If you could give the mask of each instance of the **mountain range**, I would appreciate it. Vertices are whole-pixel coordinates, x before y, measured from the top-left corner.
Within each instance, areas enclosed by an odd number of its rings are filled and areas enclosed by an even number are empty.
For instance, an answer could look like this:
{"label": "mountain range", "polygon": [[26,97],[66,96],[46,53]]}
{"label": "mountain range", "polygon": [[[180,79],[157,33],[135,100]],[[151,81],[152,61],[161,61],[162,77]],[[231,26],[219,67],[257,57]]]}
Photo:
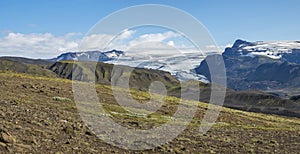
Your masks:
{"label": "mountain range", "polygon": [[[102,85],[111,85],[112,77],[112,70],[115,65],[101,62],[97,62],[81,61],[88,67],[83,67],[73,61],[69,61],[65,60],[56,62],[52,62],[44,60],[38,60],[16,57],[0,57],[0,70],[11,72],[31,74],[36,76],[57,77],[67,79],[72,79],[89,82],[92,81],[89,77],[91,73],[95,74],[95,83]],[[257,91],[238,91],[228,88],[227,87],[224,105],[226,107],[242,110],[265,113],[282,115],[296,117],[300,117],[300,97],[296,95],[289,98],[281,98],[275,95]],[[179,80],[169,72],[158,70],[142,68],[133,68],[133,72],[129,75],[129,87],[141,91],[148,91],[150,84],[155,81],[161,81],[166,87],[168,97],[169,96],[181,97],[181,88],[180,84],[182,84],[195,81],[186,81],[184,82]],[[197,81],[200,87],[200,101],[209,103],[211,94],[211,85],[208,83],[204,83],[200,81]],[[117,65],[117,68],[122,69],[120,77],[128,75],[128,70],[132,69],[132,67],[121,65]],[[96,63],[95,72],[91,71]],[[197,91],[196,89],[190,92],[194,94]],[[76,68],[76,72],[72,71]]]}
{"label": "mountain range", "polygon": [[[279,41],[263,42],[264,41],[251,42],[245,41],[240,39],[235,41],[232,47],[226,48],[222,55],[214,54],[204,57],[196,53],[190,53],[182,55],[170,55],[166,56],[144,55],[144,56],[126,53],[126,52],[117,50],[105,51],[69,52],[62,54],[55,58],[49,59],[47,61],[53,62],[74,60],[83,61],[105,62],[110,64],[123,65],[132,67],[143,68],[166,71],[181,81],[196,80],[206,83],[210,83],[210,75],[208,67],[205,60],[217,56],[222,56],[226,69],[228,87],[235,90],[258,90],[263,91],[282,97],[290,97],[296,95],[298,95],[296,91],[300,88],[299,80],[300,72],[300,41]],[[186,65],[191,63],[191,65]]]}
{"label": "mountain range", "polygon": [[[31,74],[39,76],[58,77],[68,79],[84,80],[89,81],[89,74],[94,73],[96,78],[96,84],[111,84],[112,69],[116,65],[122,67],[122,69],[127,70],[134,68],[130,78],[130,87],[138,90],[147,91],[150,85],[154,81],[160,81],[165,84],[169,95],[172,96],[180,97],[180,83],[195,80],[199,83],[201,90],[200,101],[209,102],[211,90],[209,81],[211,77],[209,71],[206,60],[218,56],[222,56],[225,64],[227,76],[227,91],[224,106],[237,109],[251,111],[300,117],[300,96],[298,92],[300,88],[300,64],[298,60],[300,59],[300,42],[294,41],[286,42],[249,42],[237,39],[231,48],[226,48],[222,55],[215,54],[207,56],[198,66],[189,66],[192,68],[186,68],[185,61],[191,59],[193,63],[202,58],[191,53],[187,56],[169,56],[162,59],[156,59],[148,60],[143,57],[137,57],[133,55],[127,55],[126,52],[116,50],[106,51],[68,52],[51,59],[31,59],[20,57],[0,57],[0,70]],[[95,72],[88,72],[83,70],[93,70],[90,68],[84,68],[73,61],[78,61],[86,63],[90,63],[91,66],[97,63]],[[74,67],[78,68],[76,73],[72,73]],[[121,76],[127,74],[125,70]],[[171,63],[174,66],[170,67]]]}
{"label": "mountain range", "polygon": [[206,76],[209,81],[211,77],[209,71],[207,60],[214,57],[219,56],[224,59],[227,76],[228,87],[237,90],[259,90],[268,92],[283,97],[288,97],[292,95],[296,95],[300,87],[300,41],[287,41],[265,42],[249,42],[241,40],[236,40],[232,47],[226,48],[222,55],[211,55],[201,62],[199,66],[194,69],[196,73]]}
{"label": "mountain range", "polygon": [[[67,52],[62,54],[55,58],[47,59],[47,61],[55,62],[62,61],[84,61],[103,62],[111,64],[123,65],[132,67],[152,69],[165,71],[169,72],[174,76],[176,76],[179,80],[183,81],[187,81],[192,79],[194,80],[198,80],[202,82],[208,82],[206,78],[202,75],[194,73],[191,68],[197,67],[201,61],[204,57],[199,53],[190,53],[171,55],[173,54],[159,55],[148,55],[132,54],[117,50],[112,50],[110,51],[97,51],[75,52]],[[186,65],[189,64],[190,66]]]}

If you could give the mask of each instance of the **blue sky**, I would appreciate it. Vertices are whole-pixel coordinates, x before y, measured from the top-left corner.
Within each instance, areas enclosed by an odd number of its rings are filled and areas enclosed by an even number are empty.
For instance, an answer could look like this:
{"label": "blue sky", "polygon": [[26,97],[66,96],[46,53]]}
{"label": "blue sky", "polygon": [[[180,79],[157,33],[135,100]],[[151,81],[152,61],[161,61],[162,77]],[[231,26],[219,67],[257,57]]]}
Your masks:
{"label": "blue sky", "polygon": [[183,10],[191,14],[204,24],[214,37],[218,45],[223,46],[233,43],[238,38],[252,41],[287,40],[299,40],[300,32],[300,22],[299,18],[300,10],[300,1],[296,0],[278,1],[265,0],[265,1],[260,0],[244,1],[237,0],[219,1],[214,0],[198,1],[178,1],[172,0],[158,1],[154,0],[150,1],[120,0],[103,1],[89,0],[74,0],[66,1],[54,0],[50,1],[32,0],[21,1],[15,0],[2,0],[0,3],[0,39],[8,36],[9,33],[16,33],[24,35],[37,34],[50,34],[54,37],[62,37],[67,34],[72,33],[79,33],[84,34],[96,23],[104,17],[120,9],[134,5],[147,4],[160,4],[169,5]]}

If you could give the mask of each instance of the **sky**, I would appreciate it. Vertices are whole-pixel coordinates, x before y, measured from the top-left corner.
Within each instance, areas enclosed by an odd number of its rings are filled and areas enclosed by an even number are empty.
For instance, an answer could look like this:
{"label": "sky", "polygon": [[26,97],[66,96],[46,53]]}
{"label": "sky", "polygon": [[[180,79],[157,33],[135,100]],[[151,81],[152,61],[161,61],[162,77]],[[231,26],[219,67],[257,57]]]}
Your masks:
{"label": "sky", "polygon": [[[127,7],[144,4],[162,4],[178,8],[192,15],[204,25],[212,35],[219,46],[226,46],[231,44],[237,39],[242,39],[250,41],[292,40],[299,40],[300,32],[299,8],[300,4],[300,0],[273,1],[269,0],[253,0],[249,1],[231,0],[222,1],[210,0],[189,1],[169,0],[160,1],[154,0],[112,0],[108,1],[96,0],[71,0],[67,1],[57,0],[48,1],[34,0],[18,1],[20,0],[2,0],[0,3],[0,56],[5,56],[9,55],[18,56],[25,56],[35,58],[49,58],[63,52],[71,50],[76,50],[79,40],[101,19],[114,12]],[[174,45],[174,41],[170,40],[170,37],[177,37],[177,35],[170,35],[170,32],[162,31],[155,32],[151,35],[146,33],[138,33],[137,30],[124,30],[128,34],[132,34],[136,39],[131,40],[132,42],[146,38],[159,37],[169,45]],[[97,36],[97,39],[109,38],[112,36],[106,35]]]}

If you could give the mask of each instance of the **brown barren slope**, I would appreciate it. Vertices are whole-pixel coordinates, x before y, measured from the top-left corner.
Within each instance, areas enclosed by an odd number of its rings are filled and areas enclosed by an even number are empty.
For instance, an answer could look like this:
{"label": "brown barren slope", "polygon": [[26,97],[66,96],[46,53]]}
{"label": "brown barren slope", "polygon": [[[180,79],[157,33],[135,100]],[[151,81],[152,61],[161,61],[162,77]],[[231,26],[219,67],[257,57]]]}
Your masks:
{"label": "brown barren slope", "polygon": [[[166,144],[157,148],[143,151],[136,151],[124,150],[114,146],[110,145],[99,139],[88,129],[81,119],[73,100],[71,80],[30,76],[23,74],[17,74],[4,71],[0,73],[0,153],[91,153],[199,153],[299,153],[300,149],[300,119],[273,115],[269,115],[247,112],[224,108],[221,113],[216,124],[203,136],[198,133],[200,122],[207,107],[206,103],[197,103],[198,110],[192,122],[186,130],[181,133],[178,137]],[[142,117],[135,115],[131,115],[125,111],[116,103],[109,86],[97,85],[97,92],[103,96],[100,100],[106,110],[112,112],[112,118],[117,122],[130,128],[147,129],[165,122],[166,120],[170,119],[176,108],[177,98],[168,97],[166,102],[163,106],[153,117],[154,121],[147,120],[147,117]],[[138,101],[142,102],[148,99],[148,93],[141,92],[132,90],[132,94]],[[195,107],[195,103],[189,103],[190,107]]]}

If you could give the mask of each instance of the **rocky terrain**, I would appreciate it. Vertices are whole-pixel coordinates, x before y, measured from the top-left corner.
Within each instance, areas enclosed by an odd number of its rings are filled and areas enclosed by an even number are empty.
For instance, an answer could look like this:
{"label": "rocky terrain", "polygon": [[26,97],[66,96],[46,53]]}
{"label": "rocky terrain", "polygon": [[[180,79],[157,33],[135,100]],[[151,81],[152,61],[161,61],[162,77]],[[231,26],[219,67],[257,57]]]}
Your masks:
{"label": "rocky terrain", "polygon": [[[201,119],[207,108],[207,104],[199,102],[193,102],[187,103],[186,107],[197,108],[197,111],[190,125],[176,138],[164,145],[148,150],[138,151],[124,150],[106,143],[97,137],[82,121],[74,102],[73,97],[71,81],[65,79],[45,77],[2,71],[0,77],[0,153],[112,153],[222,153],[298,153],[300,140],[300,120],[296,118],[247,112],[223,108],[217,121],[209,131],[205,135],[198,134]],[[166,101],[161,108],[155,113],[145,117],[130,113],[125,111],[118,105],[113,96],[110,86],[100,85],[96,86],[97,92],[100,96],[100,103],[104,106],[107,113],[115,122],[132,129],[148,129],[159,125],[170,120],[176,108],[176,104],[179,100],[173,97],[168,97]],[[142,103],[150,98],[148,93],[132,90],[131,93],[135,99]]]}

